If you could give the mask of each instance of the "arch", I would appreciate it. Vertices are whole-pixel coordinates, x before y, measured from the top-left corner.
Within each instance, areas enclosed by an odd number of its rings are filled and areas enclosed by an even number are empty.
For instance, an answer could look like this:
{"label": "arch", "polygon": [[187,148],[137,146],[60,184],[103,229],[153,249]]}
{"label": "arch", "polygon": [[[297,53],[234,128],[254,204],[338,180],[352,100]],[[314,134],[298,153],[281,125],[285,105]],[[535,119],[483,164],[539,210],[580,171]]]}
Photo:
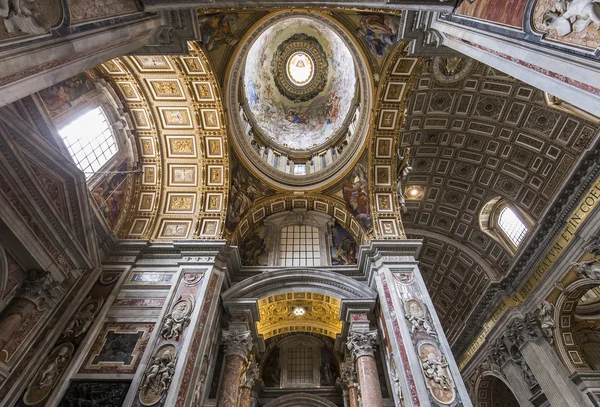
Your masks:
{"label": "arch", "polygon": [[566,287],[557,300],[555,306],[554,320],[556,321],[555,334],[556,351],[570,373],[591,371],[593,370],[586,360],[585,355],[577,340],[574,330],[573,330],[577,305],[580,299],[589,289],[600,286],[600,280],[596,279],[584,278],[575,281]]}
{"label": "arch", "polygon": [[299,196],[291,194],[280,194],[267,197],[254,202],[253,206],[244,213],[232,233],[232,244],[237,244],[261,223],[267,217],[273,214],[298,209],[319,212],[333,217],[337,223],[349,232],[358,244],[366,243],[368,239],[364,231],[351,213],[347,210],[346,205],[342,200],[324,195],[310,194]]}
{"label": "arch", "polygon": [[313,292],[338,298],[342,300],[342,308],[345,301],[355,301],[374,302],[377,296],[376,292],[364,284],[344,275],[330,271],[298,268],[293,270],[288,268],[260,274],[249,278],[236,285],[223,293],[223,300],[225,304],[239,300],[257,300],[266,296],[292,292]]}
{"label": "arch", "polygon": [[278,398],[272,401],[265,405],[265,407],[336,407],[336,405],[329,401],[323,398],[313,395],[306,393],[293,393]]}
{"label": "arch", "polygon": [[498,405],[504,407],[519,407],[520,405],[514,392],[505,378],[490,372],[483,372],[477,380],[475,387],[475,407],[488,407]]}
{"label": "arch", "polygon": [[526,229],[523,239],[524,241],[533,225],[533,220],[514,204],[508,200],[499,196],[485,203],[481,209],[479,215],[479,225],[483,233],[491,237],[503,247],[509,253],[514,256],[523,242],[522,240],[517,246],[507,235],[506,232],[499,224],[499,220],[502,213],[507,208],[511,210],[523,225]]}
{"label": "arch", "polygon": [[146,239],[166,242],[183,239],[217,239],[223,236],[229,186],[229,164],[226,129],[221,98],[221,90],[211,62],[205,52],[195,42],[188,42],[186,56],[153,55],[149,56],[123,56],[104,63],[98,69],[105,77],[131,115],[129,127],[135,130],[136,147],[140,154],[139,168],[142,172],[136,179],[135,189],[141,191],[135,197],[120,234],[121,238]]}

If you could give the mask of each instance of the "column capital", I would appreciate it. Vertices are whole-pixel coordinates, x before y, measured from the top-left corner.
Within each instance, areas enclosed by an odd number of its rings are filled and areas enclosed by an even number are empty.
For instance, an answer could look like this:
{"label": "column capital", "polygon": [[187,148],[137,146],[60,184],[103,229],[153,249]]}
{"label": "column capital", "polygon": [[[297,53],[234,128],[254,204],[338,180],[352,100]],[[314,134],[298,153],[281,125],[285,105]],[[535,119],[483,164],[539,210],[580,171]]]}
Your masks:
{"label": "column capital", "polygon": [[534,313],[530,312],[525,314],[524,318],[516,317],[508,324],[508,328],[504,336],[510,345],[514,345],[520,348],[528,342],[538,340],[544,336],[538,319]]}
{"label": "column capital", "polygon": [[363,356],[374,356],[376,344],[378,338],[378,334],[376,330],[371,331],[364,331],[366,332],[353,331],[349,332],[348,336],[347,345],[348,348],[356,358]]}
{"label": "column capital", "polygon": [[225,349],[225,356],[234,355],[238,355],[242,357],[246,360],[252,349],[253,345],[251,333],[250,331],[222,331],[222,338]]}

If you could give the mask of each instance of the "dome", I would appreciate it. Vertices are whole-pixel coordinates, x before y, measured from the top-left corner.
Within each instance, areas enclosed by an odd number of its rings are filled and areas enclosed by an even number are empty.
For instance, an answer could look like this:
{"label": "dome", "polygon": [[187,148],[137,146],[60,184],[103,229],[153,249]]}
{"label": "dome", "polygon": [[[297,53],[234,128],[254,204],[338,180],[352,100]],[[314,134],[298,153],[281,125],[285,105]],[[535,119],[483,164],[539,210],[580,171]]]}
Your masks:
{"label": "dome", "polygon": [[344,125],[355,104],[356,88],[357,83],[354,60],[348,47],[334,31],[322,22],[302,17],[291,17],[275,23],[268,28],[255,40],[247,54],[243,75],[245,101],[249,118],[263,137],[287,149],[299,151],[316,148],[331,140]]}
{"label": "dome", "polygon": [[232,143],[236,154],[243,164],[268,184],[276,188],[293,187],[298,190],[311,190],[335,184],[358,161],[366,143],[372,106],[372,76],[360,47],[351,33],[337,20],[325,14],[295,10],[273,13],[257,22],[240,43],[231,61],[226,86],[228,90],[226,94],[227,113],[232,132]]}

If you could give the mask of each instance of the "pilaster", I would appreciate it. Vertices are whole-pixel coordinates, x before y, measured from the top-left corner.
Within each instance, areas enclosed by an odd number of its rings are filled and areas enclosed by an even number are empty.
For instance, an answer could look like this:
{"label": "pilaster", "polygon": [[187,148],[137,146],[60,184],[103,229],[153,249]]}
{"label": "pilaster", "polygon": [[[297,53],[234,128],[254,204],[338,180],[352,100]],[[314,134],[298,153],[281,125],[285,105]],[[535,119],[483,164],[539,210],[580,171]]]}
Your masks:
{"label": "pilaster", "polygon": [[466,389],[421,274],[416,259],[421,245],[419,241],[404,240],[402,241],[373,241],[365,254],[365,269],[376,287],[382,303],[382,317],[379,321],[383,330],[389,333],[387,347],[391,350],[390,363],[398,367],[395,380],[401,391],[394,392],[396,400],[402,395],[405,406],[434,406],[440,404],[452,406],[462,405],[468,407],[472,405]]}

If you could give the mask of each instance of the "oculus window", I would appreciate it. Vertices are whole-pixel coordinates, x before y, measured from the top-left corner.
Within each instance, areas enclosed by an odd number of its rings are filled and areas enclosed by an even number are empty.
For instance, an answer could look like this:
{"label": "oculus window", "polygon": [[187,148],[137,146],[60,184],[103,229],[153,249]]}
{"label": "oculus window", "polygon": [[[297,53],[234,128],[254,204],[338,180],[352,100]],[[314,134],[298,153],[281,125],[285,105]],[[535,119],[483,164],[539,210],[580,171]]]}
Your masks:
{"label": "oculus window", "polygon": [[498,225],[511,242],[517,247],[523,240],[527,232],[527,228],[511,208],[507,206],[502,209],[499,216],[498,221]]}
{"label": "oculus window", "polygon": [[59,133],[76,165],[85,173],[86,179],[88,179],[108,162],[118,151],[118,145],[114,134],[106,116],[102,108],[97,107],[83,114],[75,119],[70,123],[59,130]]}

